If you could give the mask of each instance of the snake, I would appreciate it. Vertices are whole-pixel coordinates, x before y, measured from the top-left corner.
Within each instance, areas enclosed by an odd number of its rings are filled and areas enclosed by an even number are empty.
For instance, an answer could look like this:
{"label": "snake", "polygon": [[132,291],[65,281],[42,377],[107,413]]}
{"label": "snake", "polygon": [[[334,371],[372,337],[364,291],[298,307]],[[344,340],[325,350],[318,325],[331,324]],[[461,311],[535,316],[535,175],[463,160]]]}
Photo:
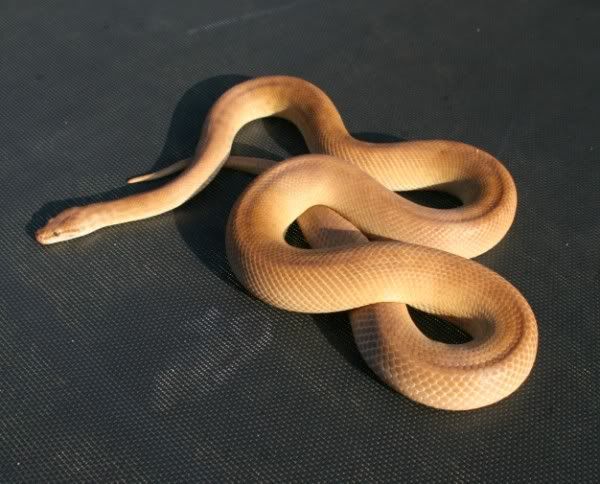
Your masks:
{"label": "snake", "polygon": [[[497,403],[515,392],[532,372],[538,347],[538,329],[534,314],[524,295],[502,276],[472,259],[501,242],[516,217],[517,187],[505,166],[487,151],[454,140],[420,140],[374,143],[357,139],[349,133],[335,104],[319,87],[304,79],[288,76],[264,76],[243,81],[221,94],[208,112],[193,156],[156,172],[129,179],[131,184],[174,175],[161,186],[113,200],[66,208],[34,233],[38,243],[46,245],[81,237],[101,228],[151,217],[173,210],[201,191],[224,166],[257,175],[230,211],[226,232],[226,251],[231,270],[251,295],[275,307],[294,312],[325,313],[348,311],[352,333],[359,353],[379,380],[414,402],[441,410],[471,410]],[[248,122],[265,117],[280,117],[292,122],[304,137],[309,153],[279,162],[231,155],[235,135]],[[437,316],[469,334],[469,342],[449,344],[426,337],[413,320],[409,307]],[[397,193],[424,189],[444,191],[460,199],[460,207],[441,209],[418,204]],[[296,220],[310,248],[288,244],[286,232]]]}

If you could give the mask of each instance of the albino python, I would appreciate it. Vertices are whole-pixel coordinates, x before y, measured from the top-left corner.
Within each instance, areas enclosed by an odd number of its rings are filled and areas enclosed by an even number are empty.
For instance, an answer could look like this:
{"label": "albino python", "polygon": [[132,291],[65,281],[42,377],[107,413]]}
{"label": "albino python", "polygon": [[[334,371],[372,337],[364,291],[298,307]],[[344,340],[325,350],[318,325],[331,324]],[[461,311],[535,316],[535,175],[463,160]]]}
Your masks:
{"label": "albino python", "polygon": [[[410,399],[439,409],[464,410],[490,405],[514,392],[528,376],[535,360],[538,337],[534,313],[518,290],[496,273],[469,259],[495,246],[507,232],[516,213],[516,188],[508,171],[490,154],[468,145],[450,141],[418,141],[375,144],[357,140],[348,133],[332,101],[319,88],[297,77],[258,77],[235,86],[219,98],[208,115],[194,156],[160,171],[131,179],[130,183],[159,178],[183,170],[177,177],[156,189],[117,200],[70,208],[57,215],[35,234],[40,243],[49,244],[79,237],[107,226],[151,217],[176,208],[205,187],[223,165],[260,174],[243,194],[231,213],[227,230],[227,254],[232,270],[250,292],[267,303],[289,310],[316,313],[350,310],[351,325],[358,349],[371,369],[385,382]],[[238,129],[250,121],[269,116],[285,117],[299,128],[311,153],[277,164],[268,160],[229,156]],[[463,344],[446,344],[428,339],[413,323],[406,305],[446,318],[470,334],[473,340]],[[464,205],[453,209],[435,209],[418,205],[393,192],[425,188],[440,189],[459,197]],[[285,232],[295,219],[312,249],[297,248],[285,243]]]}

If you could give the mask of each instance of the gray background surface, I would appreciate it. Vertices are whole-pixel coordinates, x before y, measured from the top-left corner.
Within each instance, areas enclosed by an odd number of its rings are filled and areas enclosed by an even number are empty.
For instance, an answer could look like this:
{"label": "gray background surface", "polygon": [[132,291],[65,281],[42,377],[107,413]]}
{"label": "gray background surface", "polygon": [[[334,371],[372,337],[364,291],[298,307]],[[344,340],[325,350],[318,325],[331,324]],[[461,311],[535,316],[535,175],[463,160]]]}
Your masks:
{"label": "gray background surface", "polygon": [[[461,1],[221,1],[119,1],[3,1],[0,9],[0,481],[383,481],[594,481],[599,472],[600,219],[600,9],[594,1]],[[469,413],[445,413],[414,404],[379,382],[358,356],[345,315],[294,315],[269,307],[246,294],[230,272],[224,250],[224,229],[228,210],[252,177],[225,170],[202,194],[170,214],[124,226],[109,228],[73,242],[42,249],[32,238],[32,232],[62,208],[92,200],[105,200],[148,188],[124,186],[126,177],[168,164],[192,153],[207,109],[224,90],[246,78],[266,74],[295,74],[316,83],[332,97],[352,133],[371,140],[449,138],[480,146],[504,161],[516,180],[520,199],[516,222],[505,240],[479,260],[507,278],[523,292],[538,317],[540,340],[538,360],[530,379],[514,396],[494,406]],[[241,130],[233,152],[281,158],[306,151],[296,128],[282,121],[256,121]],[[443,336],[426,317],[420,323]]]}

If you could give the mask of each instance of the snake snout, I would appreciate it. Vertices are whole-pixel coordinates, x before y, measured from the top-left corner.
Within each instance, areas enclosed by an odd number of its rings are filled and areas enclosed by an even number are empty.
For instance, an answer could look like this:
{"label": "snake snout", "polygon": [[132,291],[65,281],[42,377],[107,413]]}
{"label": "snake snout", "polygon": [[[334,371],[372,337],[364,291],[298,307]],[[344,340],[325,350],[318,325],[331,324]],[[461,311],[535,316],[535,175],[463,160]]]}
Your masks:
{"label": "snake snout", "polygon": [[46,245],[62,241],[68,239],[65,237],[66,233],[62,231],[59,227],[53,228],[53,218],[47,224],[47,225],[39,229],[35,233],[35,238],[38,243]]}

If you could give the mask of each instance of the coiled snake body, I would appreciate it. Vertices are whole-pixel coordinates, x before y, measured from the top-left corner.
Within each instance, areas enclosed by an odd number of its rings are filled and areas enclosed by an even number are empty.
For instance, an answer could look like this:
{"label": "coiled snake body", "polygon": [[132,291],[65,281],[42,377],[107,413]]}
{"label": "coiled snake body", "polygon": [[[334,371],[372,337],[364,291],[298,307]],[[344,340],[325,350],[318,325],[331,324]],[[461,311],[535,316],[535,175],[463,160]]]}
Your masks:
{"label": "coiled snake body", "polygon": [[[102,227],[147,218],[176,208],[198,192],[212,179],[223,165],[260,174],[237,202],[230,216],[227,231],[227,252],[232,270],[250,292],[270,304],[293,311],[328,312],[348,310],[357,347],[371,369],[387,384],[413,400],[437,408],[453,410],[473,409],[494,403],[515,391],[531,372],[537,349],[537,324],[525,298],[501,276],[469,259],[486,251],[499,242],[512,224],[516,208],[516,189],[510,174],[494,157],[474,147],[452,141],[419,141],[372,144],[352,138],[333,103],[319,88],[301,79],[279,76],[249,80],[227,91],[214,105],[205,122],[195,155],[159,172],[129,180],[135,182],[160,177],[183,170],[176,178],[156,189],[117,200],[66,209],[35,234],[39,243],[50,244],[82,236]],[[237,131],[250,120],[276,115],[291,121],[301,130],[311,153],[278,164],[265,160],[229,156]],[[405,304],[445,318],[467,331],[474,339],[461,345],[444,344],[425,337],[412,321]],[[441,210],[417,205],[393,192],[424,188],[438,188],[459,197],[464,204],[458,208]],[[292,248],[284,239],[288,226],[296,219],[312,249]]]}

